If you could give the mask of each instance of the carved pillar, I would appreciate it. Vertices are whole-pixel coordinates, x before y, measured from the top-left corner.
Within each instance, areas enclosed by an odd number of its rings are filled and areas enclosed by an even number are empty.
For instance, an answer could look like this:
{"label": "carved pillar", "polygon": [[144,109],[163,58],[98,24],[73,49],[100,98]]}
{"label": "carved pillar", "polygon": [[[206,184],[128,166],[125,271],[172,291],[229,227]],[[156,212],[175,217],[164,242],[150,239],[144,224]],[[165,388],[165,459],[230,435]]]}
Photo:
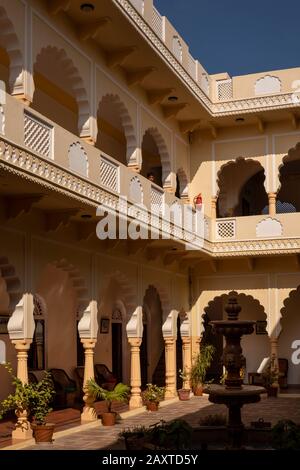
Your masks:
{"label": "carved pillar", "polygon": [[176,396],[176,360],[175,349],[176,339],[173,337],[164,337],[165,345],[165,385],[165,398],[172,398]]}
{"label": "carved pillar", "polygon": [[[278,338],[276,337],[270,337],[270,341],[271,357],[271,370],[275,371],[275,370],[279,371],[278,354]],[[275,384],[278,385],[278,382]]]}
{"label": "carved pillar", "polygon": [[94,397],[89,394],[87,387],[87,383],[90,379],[94,379],[94,349],[96,344],[96,340],[85,339],[81,339],[84,349],[85,354],[84,375],[83,387],[84,395],[83,400],[85,404],[81,416],[81,422],[93,421],[97,420],[97,414],[94,405]]}
{"label": "carved pillar", "polygon": [[141,377],[140,354],[140,346],[143,338],[137,338],[129,337],[128,340],[131,347],[131,383],[130,381],[131,389],[131,396],[129,404],[130,408],[138,408],[142,406],[141,389]]}
{"label": "carved pillar", "polygon": [[215,197],[212,197],[211,202],[211,218],[215,220],[217,217],[217,197],[213,196]]}
{"label": "carved pillar", "polygon": [[[23,384],[28,384],[28,366],[27,362],[28,356],[28,351],[30,347],[32,340],[30,339],[22,340],[13,340],[12,342],[15,346],[17,353],[17,377],[21,380]],[[16,426],[12,433],[12,439],[28,439],[32,437],[32,431],[28,419],[28,415],[27,410],[19,409],[21,410],[16,410],[17,420]]]}
{"label": "carved pillar", "polygon": [[94,379],[94,350],[97,340],[98,327],[97,316],[98,310],[96,301],[92,300],[84,312],[81,319],[78,324],[78,330],[80,338],[84,348],[85,354],[83,389],[84,395],[83,399],[84,403],[84,407],[81,416],[81,422],[88,422],[97,420],[97,414],[94,407],[94,397],[88,394],[88,390],[86,385],[89,379]]}
{"label": "carved pillar", "polygon": [[190,380],[189,375],[191,368],[191,338],[189,337],[182,337],[182,346],[183,366],[183,370],[188,373],[188,376],[186,380],[184,380],[183,384],[183,388],[186,389],[190,389]]}
{"label": "carved pillar", "polygon": [[272,218],[273,217],[276,215],[276,200],[277,194],[272,192],[270,193],[268,193],[269,207],[269,214]]}

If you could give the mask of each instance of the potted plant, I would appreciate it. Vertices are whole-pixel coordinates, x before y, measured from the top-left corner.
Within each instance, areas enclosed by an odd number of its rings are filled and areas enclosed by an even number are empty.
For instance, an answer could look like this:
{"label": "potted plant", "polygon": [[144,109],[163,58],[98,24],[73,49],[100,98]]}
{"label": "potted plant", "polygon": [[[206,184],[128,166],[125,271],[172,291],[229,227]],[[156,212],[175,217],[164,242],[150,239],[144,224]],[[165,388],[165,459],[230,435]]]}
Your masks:
{"label": "potted plant", "polygon": [[11,367],[8,363],[3,366],[5,366],[12,378],[12,382],[15,387],[15,392],[2,401],[0,405],[0,418],[2,418],[4,414],[11,410],[15,410],[16,414],[26,411],[27,415],[28,416],[36,443],[43,442],[52,442],[52,439],[55,425],[51,423],[46,423],[46,417],[52,410],[50,405],[53,399],[55,392],[50,372],[45,372],[44,378],[37,383],[28,383],[24,384],[21,380],[14,375]]}
{"label": "potted plant", "polygon": [[102,413],[101,419],[103,426],[110,426],[115,425],[116,419],[116,413],[112,411],[112,405],[113,401],[126,402],[130,391],[130,387],[122,383],[118,383],[113,390],[107,390],[103,388],[96,383],[94,379],[90,379],[87,383],[88,391],[95,399],[98,398],[102,399],[106,402],[107,406],[107,412]]}
{"label": "potted plant", "polygon": [[126,450],[134,451],[137,450],[143,450],[144,448],[145,443],[147,440],[148,429],[144,426],[135,426],[131,428],[126,428],[122,430],[119,434],[119,437],[124,438]]}
{"label": "potted plant", "polygon": [[145,386],[147,387],[145,391],[143,393],[143,398],[147,408],[147,410],[152,411],[157,411],[160,401],[162,401],[164,397],[165,389],[164,387],[160,387],[154,384],[149,383]]}
{"label": "potted plant", "polygon": [[[182,389],[178,389],[178,396],[181,401],[186,401],[190,399],[190,388],[180,388]],[[185,384],[189,382],[189,378],[190,374],[185,370],[183,370],[179,369],[179,375],[183,382],[183,384]]]}
{"label": "potted plant", "polygon": [[201,396],[203,393],[203,384],[204,384],[207,371],[211,364],[213,356],[215,352],[215,348],[213,345],[205,344],[201,346],[200,351],[194,359],[191,370],[190,374],[192,387],[193,388],[193,392],[195,396]]}
{"label": "potted plant", "polygon": [[279,386],[278,383],[278,376],[279,378],[278,369],[275,367],[269,366],[266,370],[266,371],[262,373],[263,386],[266,388],[268,397],[277,397],[278,393]]}

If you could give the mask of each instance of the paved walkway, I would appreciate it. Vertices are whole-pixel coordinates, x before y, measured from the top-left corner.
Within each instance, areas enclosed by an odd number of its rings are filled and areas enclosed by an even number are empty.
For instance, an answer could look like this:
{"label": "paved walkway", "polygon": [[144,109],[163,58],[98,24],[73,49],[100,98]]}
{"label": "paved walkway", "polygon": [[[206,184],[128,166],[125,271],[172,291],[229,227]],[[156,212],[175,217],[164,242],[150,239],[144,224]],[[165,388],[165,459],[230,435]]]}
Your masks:
{"label": "paved walkway", "polygon": [[[124,428],[141,425],[147,426],[159,422],[160,419],[167,421],[177,418],[183,418],[191,425],[195,427],[199,425],[200,418],[215,413],[227,414],[226,406],[211,404],[206,396],[202,397],[194,397],[190,400],[185,402],[177,401],[161,407],[157,412],[152,412],[144,411],[136,415],[122,419],[113,427],[105,427],[101,426],[100,422],[92,423],[89,428],[74,433],[74,429],[66,431],[72,434],[55,438],[54,444],[30,445],[25,450],[40,450],[44,449],[61,450],[74,450],[111,449],[125,449],[123,440],[118,439],[118,433]],[[291,419],[300,424],[300,398],[287,397],[271,398],[263,397],[259,404],[244,405],[242,415],[244,424],[249,424],[261,417],[266,421],[271,421],[273,425],[280,419]]]}

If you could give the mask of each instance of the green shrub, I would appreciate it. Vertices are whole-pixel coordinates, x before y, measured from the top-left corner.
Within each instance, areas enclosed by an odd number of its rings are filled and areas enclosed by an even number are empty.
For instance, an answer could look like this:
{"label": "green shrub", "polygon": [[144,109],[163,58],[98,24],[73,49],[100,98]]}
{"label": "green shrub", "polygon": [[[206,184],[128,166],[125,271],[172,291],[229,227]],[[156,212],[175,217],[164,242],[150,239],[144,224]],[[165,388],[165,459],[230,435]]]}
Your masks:
{"label": "green shrub", "polygon": [[300,450],[300,426],[290,420],[280,420],[272,429],[272,445],[275,449],[290,450]]}

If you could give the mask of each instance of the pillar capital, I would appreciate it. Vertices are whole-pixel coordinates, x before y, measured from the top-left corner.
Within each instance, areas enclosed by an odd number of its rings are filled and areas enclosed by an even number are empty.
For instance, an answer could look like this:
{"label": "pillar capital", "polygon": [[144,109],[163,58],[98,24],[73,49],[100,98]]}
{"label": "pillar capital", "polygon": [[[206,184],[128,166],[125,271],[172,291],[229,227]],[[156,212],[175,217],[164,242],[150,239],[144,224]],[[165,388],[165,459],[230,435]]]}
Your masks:
{"label": "pillar capital", "polygon": [[142,338],[136,338],[130,337],[129,336],[128,341],[132,348],[137,347],[139,348],[140,347],[142,342]]}

